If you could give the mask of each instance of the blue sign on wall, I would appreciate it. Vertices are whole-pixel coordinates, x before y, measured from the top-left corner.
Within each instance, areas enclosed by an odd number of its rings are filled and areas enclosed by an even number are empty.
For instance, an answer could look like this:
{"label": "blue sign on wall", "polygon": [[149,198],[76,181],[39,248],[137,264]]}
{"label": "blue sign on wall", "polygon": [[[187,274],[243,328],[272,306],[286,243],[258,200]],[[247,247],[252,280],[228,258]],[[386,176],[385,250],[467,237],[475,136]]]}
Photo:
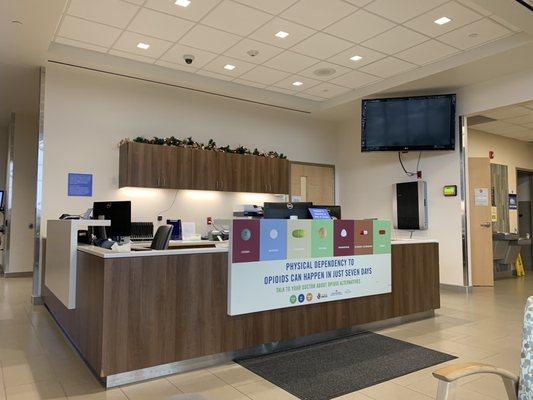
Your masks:
{"label": "blue sign on wall", "polygon": [[93,188],[93,174],[68,173],[68,196],[92,197]]}
{"label": "blue sign on wall", "polygon": [[309,208],[309,211],[313,219],[331,219],[331,217],[328,210],[323,208]]}

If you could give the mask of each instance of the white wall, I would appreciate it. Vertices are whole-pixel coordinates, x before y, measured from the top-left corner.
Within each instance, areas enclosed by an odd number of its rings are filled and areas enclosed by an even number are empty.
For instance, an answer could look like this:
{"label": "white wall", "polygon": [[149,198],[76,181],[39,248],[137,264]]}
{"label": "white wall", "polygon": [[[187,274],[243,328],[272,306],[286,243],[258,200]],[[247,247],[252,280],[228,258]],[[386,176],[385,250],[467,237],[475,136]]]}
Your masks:
{"label": "white wall", "polygon": [[8,273],[33,272],[34,248],[34,229],[28,226],[35,223],[35,202],[36,180],[37,150],[38,129],[36,116],[17,114],[15,118],[13,161],[13,188],[12,197],[13,201],[10,216],[10,244]]}
{"label": "white wall", "polygon": [[[397,152],[360,153],[360,108],[352,113],[357,117],[340,125],[337,152],[337,172],[339,181],[340,203],[343,208],[343,218],[365,218],[374,217],[388,219],[392,219],[392,187],[394,183],[416,180],[405,175],[398,161]],[[429,230],[414,232],[413,237],[425,237],[439,240],[441,284],[463,285],[461,221],[461,206],[460,197],[443,197],[442,192],[443,185],[460,185],[459,154],[457,150],[453,152],[423,152],[420,168],[423,172],[423,179],[427,181],[428,187],[429,215]],[[416,170],[418,153],[410,153],[403,156],[407,170]],[[393,233],[397,237],[409,237],[410,233],[398,230]]]}
{"label": "white wall", "polygon": [[[133,221],[155,221],[158,212],[169,208],[176,194],[176,201],[169,211],[163,213],[164,218],[176,218],[196,222],[198,227],[204,226],[205,217],[230,217],[235,205],[245,203],[262,203],[265,199],[276,200],[274,196],[229,193],[178,191],[166,190],[118,188],[119,159],[118,144],[124,138],[160,136],[192,137],[196,140],[207,142],[211,137],[220,145],[242,146],[283,152],[292,160],[335,164],[335,126],[330,123],[313,120],[309,115],[136,80],[54,65],[48,65],[46,73],[44,133],[45,145],[43,188],[43,221],[57,218],[62,212],[79,214],[98,200],[132,199]],[[67,172],[94,173],[94,194],[92,198],[67,197]]]}
{"label": "white wall", "polygon": [[8,141],[8,131],[7,127],[0,127],[0,190],[5,190],[6,176],[7,157]]}
{"label": "white wall", "polygon": [[[488,157],[489,151],[494,151],[494,158],[491,163],[507,165],[508,169],[508,179],[509,193],[517,193],[517,169],[529,170],[533,171],[533,144],[518,140],[469,129],[468,132],[468,147],[469,157]],[[513,232],[518,229],[518,210],[509,210],[510,231]]]}

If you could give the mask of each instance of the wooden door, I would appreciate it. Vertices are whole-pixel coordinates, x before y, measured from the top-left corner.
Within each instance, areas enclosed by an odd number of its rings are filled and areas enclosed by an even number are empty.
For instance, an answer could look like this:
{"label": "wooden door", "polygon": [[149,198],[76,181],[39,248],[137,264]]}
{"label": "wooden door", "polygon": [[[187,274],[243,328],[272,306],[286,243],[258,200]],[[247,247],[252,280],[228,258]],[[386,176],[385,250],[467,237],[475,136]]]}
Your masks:
{"label": "wooden door", "polygon": [[300,201],[309,201],[319,205],[335,205],[335,170],[334,166],[330,165],[308,164],[304,163],[290,162],[291,180],[291,197],[296,196],[300,198]]}
{"label": "wooden door", "polygon": [[472,283],[475,286],[494,286],[493,258],[492,235],[491,208],[492,203],[491,198],[491,171],[489,159],[484,157],[473,157],[468,159],[469,195],[469,212],[470,234]]}
{"label": "wooden door", "polygon": [[154,187],[152,167],[153,163],[153,156],[152,145],[140,144],[142,143],[129,142],[120,146],[120,162],[119,185],[121,187],[131,186],[132,187]]}
{"label": "wooden door", "polygon": [[192,149],[191,152],[192,178],[192,189],[201,190],[218,190],[219,181],[218,156],[218,152],[207,150],[200,150]]}

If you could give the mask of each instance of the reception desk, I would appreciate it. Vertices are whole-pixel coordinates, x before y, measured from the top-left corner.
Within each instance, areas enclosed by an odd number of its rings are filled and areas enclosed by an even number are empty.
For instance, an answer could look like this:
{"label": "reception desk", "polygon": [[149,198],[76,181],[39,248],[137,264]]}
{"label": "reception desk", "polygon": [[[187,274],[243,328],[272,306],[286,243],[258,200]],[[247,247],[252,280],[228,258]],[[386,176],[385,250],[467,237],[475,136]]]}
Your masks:
{"label": "reception desk", "polygon": [[[392,244],[392,292],[384,294],[312,304],[233,316],[228,316],[228,249],[223,247],[122,253],[116,253],[90,246],[79,246],[77,250],[77,272],[76,309],[68,309],[45,284],[42,291],[46,306],[95,374],[109,387],[213,364],[244,354],[254,354],[315,341],[352,331],[363,325],[383,321],[399,322],[402,318],[427,316],[440,307],[439,286],[438,242],[408,240]],[[46,277],[46,265],[42,270]]]}

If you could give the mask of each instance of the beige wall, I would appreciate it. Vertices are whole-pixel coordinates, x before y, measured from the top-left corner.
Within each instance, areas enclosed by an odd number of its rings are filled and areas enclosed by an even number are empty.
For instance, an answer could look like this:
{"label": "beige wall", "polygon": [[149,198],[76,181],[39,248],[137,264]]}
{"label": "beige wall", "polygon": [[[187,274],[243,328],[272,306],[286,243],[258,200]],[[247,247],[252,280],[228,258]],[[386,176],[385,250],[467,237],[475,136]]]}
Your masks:
{"label": "beige wall", "polygon": [[[337,172],[339,185],[340,202],[343,208],[343,218],[375,218],[392,219],[392,196],[394,183],[416,180],[405,175],[398,161],[398,156],[396,152],[361,153],[360,130],[360,108],[353,112],[357,117],[341,125],[339,133],[337,157]],[[440,247],[440,282],[455,285],[463,285],[461,222],[461,208],[460,197],[444,197],[441,192],[444,185],[460,185],[459,151],[423,152],[420,167],[423,172],[423,179],[427,181],[428,187],[429,215],[429,229],[424,231],[415,231],[413,238],[429,238],[438,240]],[[418,152],[413,152],[403,156],[408,170],[415,170]],[[409,237],[410,232],[397,230],[392,234],[398,238]]]}
{"label": "beige wall", "polygon": [[0,190],[5,190],[6,176],[7,157],[8,141],[8,131],[7,127],[0,127]]}
{"label": "beige wall", "polygon": [[[57,218],[62,212],[79,214],[99,200],[129,199],[133,201],[132,218],[137,221],[155,221],[158,214],[163,214],[164,218],[176,218],[196,222],[198,230],[205,227],[206,216],[225,218],[230,217],[235,206],[244,203],[262,203],[266,200],[275,201],[280,199],[270,195],[142,189],[118,189],[119,158],[118,143],[124,138],[137,136],[182,137],[192,136],[195,140],[207,142],[211,137],[219,144],[279,151],[287,154],[290,159],[320,163],[335,163],[335,125],[314,120],[309,115],[146,82],[49,64],[47,68],[45,96],[45,149],[43,187],[43,221]],[[67,197],[67,172],[94,173],[94,194],[92,198]]]}
{"label": "beige wall", "polygon": [[[492,163],[508,165],[508,175],[509,193],[517,193],[517,169],[524,169],[533,171],[533,144],[505,137],[474,130],[475,129],[468,129],[468,147],[469,157],[488,157],[489,151],[494,151],[494,159],[491,160]],[[513,232],[518,228],[518,217],[517,210],[509,210],[510,231]]]}

